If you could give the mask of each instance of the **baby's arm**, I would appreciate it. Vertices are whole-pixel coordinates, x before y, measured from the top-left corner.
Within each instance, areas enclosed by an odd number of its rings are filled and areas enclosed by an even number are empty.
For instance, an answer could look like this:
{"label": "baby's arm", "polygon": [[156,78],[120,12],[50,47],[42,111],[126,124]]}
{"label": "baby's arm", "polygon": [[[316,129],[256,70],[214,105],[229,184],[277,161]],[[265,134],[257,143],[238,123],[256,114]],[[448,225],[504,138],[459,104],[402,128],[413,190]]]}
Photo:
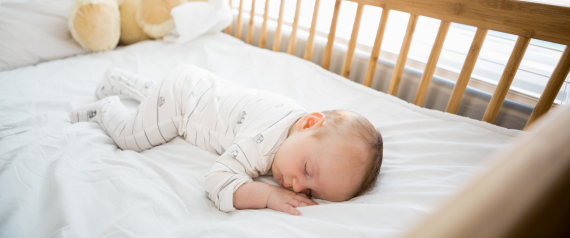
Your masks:
{"label": "baby's arm", "polygon": [[214,202],[218,209],[225,212],[233,211],[236,209],[257,209],[268,208],[279,211],[290,213],[294,215],[301,215],[295,208],[300,206],[317,205],[304,194],[298,194],[280,187],[273,186],[262,182],[255,182],[251,179],[266,173],[271,168],[271,164],[264,164],[264,160],[260,156],[252,138],[248,136],[237,140],[236,143],[231,146],[217,159],[212,168],[206,175],[204,183],[207,197]]}
{"label": "baby's arm", "polygon": [[249,182],[240,186],[233,194],[233,204],[236,209],[250,209],[269,208],[278,211],[286,212],[295,215],[302,215],[295,207],[300,207],[312,205],[318,205],[317,203],[309,199],[306,194],[293,192],[280,187],[273,186],[262,182]]}

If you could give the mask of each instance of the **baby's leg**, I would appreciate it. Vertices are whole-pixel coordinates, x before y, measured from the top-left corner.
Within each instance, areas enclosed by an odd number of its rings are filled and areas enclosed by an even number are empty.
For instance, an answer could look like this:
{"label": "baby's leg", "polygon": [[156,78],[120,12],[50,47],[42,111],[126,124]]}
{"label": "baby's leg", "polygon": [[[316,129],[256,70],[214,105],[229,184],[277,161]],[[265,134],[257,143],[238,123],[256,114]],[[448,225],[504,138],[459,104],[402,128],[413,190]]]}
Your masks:
{"label": "baby's leg", "polygon": [[184,75],[189,74],[195,68],[178,68],[165,77],[140,104],[136,112],[132,113],[124,107],[119,98],[115,96],[107,97],[95,103],[90,104],[70,113],[70,118],[72,123],[80,121],[94,121],[99,123],[121,149],[128,149],[138,151],[142,151],[164,143],[179,135],[179,131],[183,118],[183,112],[180,103],[180,99],[188,97],[182,93],[188,90],[179,90],[186,84]]}
{"label": "baby's leg", "polygon": [[104,76],[96,91],[96,94],[99,99],[102,99],[108,96],[119,95],[123,95],[128,96],[140,102],[150,93],[154,85],[153,81],[149,79],[118,68],[114,68],[106,71]]}
{"label": "baby's leg", "polygon": [[144,101],[139,107],[135,113],[131,113],[128,109],[126,109],[117,96],[111,96],[94,103],[89,104],[70,113],[70,118],[73,123],[80,121],[93,121],[98,123],[108,134],[112,138],[119,148],[133,150],[139,152],[146,150],[169,141],[178,135],[178,127],[181,120],[181,116],[163,115],[158,115],[154,112],[157,112],[156,103],[150,100]]}

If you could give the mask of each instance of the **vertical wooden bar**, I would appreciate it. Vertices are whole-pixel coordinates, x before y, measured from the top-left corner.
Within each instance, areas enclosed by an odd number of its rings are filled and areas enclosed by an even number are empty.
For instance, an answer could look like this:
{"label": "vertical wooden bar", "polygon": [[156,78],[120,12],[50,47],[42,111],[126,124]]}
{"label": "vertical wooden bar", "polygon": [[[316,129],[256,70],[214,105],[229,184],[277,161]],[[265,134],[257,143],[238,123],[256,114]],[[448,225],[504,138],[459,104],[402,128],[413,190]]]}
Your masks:
{"label": "vertical wooden bar", "polygon": [[[227,34],[230,34],[231,36],[231,23],[225,30],[226,35]],[[232,0],[229,0],[230,12],[232,8]],[[232,23],[233,21],[233,13],[232,15]]]}
{"label": "vertical wooden bar", "polygon": [[315,0],[315,4],[314,8],[312,21],[310,30],[309,39],[308,37],[306,48],[305,47],[304,59],[309,61],[311,60],[314,46],[314,38],[316,30],[316,26],[317,22],[320,0]]}
{"label": "vertical wooden bar", "polygon": [[348,77],[350,73],[351,66],[358,35],[364,4],[360,3],[358,3],[353,29],[349,43],[346,55],[341,73],[342,76],[348,78]]}
{"label": "vertical wooden bar", "polygon": [[378,59],[378,57],[380,52],[384,34],[389,13],[390,9],[383,8],[377,33],[374,44],[369,61],[366,73],[364,78],[363,85],[370,87],[372,83]]}
{"label": "vertical wooden bar", "polygon": [[255,0],[252,0],[252,4],[250,13],[250,17],[249,21],[248,30],[247,34],[246,43],[251,44],[253,39],[254,30],[254,26],[255,8]]}
{"label": "vertical wooden bar", "polygon": [[294,20],[291,33],[289,39],[287,51],[288,54],[294,54],[295,47],[296,43],[296,35],[298,26],[298,22],[300,13],[301,5],[301,0],[297,0],[296,8],[295,13]]}
{"label": "vertical wooden bar", "polygon": [[279,51],[281,42],[281,31],[283,20],[283,15],[285,0],[281,0],[280,8],[279,12],[278,25],[274,36],[273,51]]}
{"label": "vertical wooden bar", "polygon": [[538,102],[528,120],[526,125],[524,129],[526,130],[535,121],[543,115],[548,112],[552,105],[565,80],[569,73],[570,69],[570,47],[566,46],[566,47],[559,61]]}
{"label": "vertical wooden bar", "polygon": [[259,47],[261,48],[265,48],[266,44],[267,30],[267,25],[269,6],[269,0],[265,0],[265,8],[264,12],[263,21],[260,33]]}
{"label": "vertical wooden bar", "polygon": [[487,29],[478,28],[473,39],[472,44],[468,53],[463,67],[461,71],[448,103],[446,108],[446,112],[455,114],[456,113],[461,101],[476,63],[479,54],[488,31]]}
{"label": "vertical wooden bar", "polygon": [[439,58],[446,36],[450,26],[450,21],[442,21],[431,52],[423,74],[421,78],[419,86],[414,99],[414,104],[421,107],[425,100],[429,87],[432,78],[436,68],[437,62]]}
{"label": "vertical wooden bar", "polygon": [[236,29],[235,34],[236,38],[241,39],[242,25],[242,16],[243,4],[243,0],[240,0],[238,15],[237,21],[236,24]]}
{"label": "vertical wooden bar", "polygon": [[341,5],[342,0],[336,0],[331,25],[329,32],[326,48],[325,47],[325,52],[323,58],[322,67],[327,70],[329,69],[333,46],[334,42],[337,23],[339,13]]}
{"label": "vertical wooden bar", "polygon": [[522,60],[525,52],[530,42],[530,38],[519,36],[516,43],[512,53],[502,75],[500,80],[490,101],[482,120],[489,123],[493,123],[496,118],[504,100],[509,90],[511,84],[514,78]]}
{"label": "vertical wooden bar", "polygon": [[412,40],[416,25],[417,25],[418,15],[410,14],[409,20],[405,35],[398,58],[393,71],[390,82],[389,88],[387,93],[391,95],[396,96],[400,82],[407,58],[407,57]]}

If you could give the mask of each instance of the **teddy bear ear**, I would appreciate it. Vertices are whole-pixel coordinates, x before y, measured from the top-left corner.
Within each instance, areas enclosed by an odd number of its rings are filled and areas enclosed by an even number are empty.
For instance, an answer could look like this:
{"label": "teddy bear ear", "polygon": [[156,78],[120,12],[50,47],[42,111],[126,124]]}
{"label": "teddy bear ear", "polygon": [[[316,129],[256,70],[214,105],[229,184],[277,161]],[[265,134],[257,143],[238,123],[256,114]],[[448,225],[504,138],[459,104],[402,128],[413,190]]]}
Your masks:
{"label": "teddy bear ear", "polygon": [[70,14],[68,20],[68,27],[74,39],[84,48],[93,52],[112,50],[117,46],[120,34],[120,17],[118,7],[116,0],[75,0],[70,10]]}
{"label": "teddy bear ear", "polygon": [[136,10],[136,15],[135,19],[138,24],[147,35],[151,37],[156,39],[161,38],[167,34],[174,26],[174,22],[170,14],[170,10],[174,7],[186,2],[186,0],[139,0],[141,1]]}
{"label": "teddy bear ear", "polygon": [[121,22],[121,32],[119,44],[126,45],[149,39],[151,38],[145,33],[142,30],[137,23],[135,19],[135,15],[137,7],[140,4],[141,0],[122,0],[122,4],[119,5],[120,16]]}

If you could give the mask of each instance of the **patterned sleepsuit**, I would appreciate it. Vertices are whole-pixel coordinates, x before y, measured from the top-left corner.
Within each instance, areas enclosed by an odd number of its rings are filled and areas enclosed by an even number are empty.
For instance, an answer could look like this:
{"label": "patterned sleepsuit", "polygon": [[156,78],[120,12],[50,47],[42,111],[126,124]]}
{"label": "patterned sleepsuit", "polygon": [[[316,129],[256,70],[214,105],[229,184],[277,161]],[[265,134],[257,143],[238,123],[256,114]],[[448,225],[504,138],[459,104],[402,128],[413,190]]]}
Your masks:
{"label": "patterned sleepsuit", "polygon": [[[97,121],[121,149],[143,151],[167,142],[177,136],[181,136],[190,143],[220,156],[206,176],[205,181],[206,196],[213,201],[218,209],[225,212],[236,210],[233,206],[233,194],[242,184],[252,181],[252,178],[269,173],[276,151],[286,138],[290,128],[296,120],[309,112],[304,107],[291,99],[264,91],[247,89],[220,78],[210,72],[195,66],[184,66],[172,70],[162,81],[155,84],[140,76],[117,69],[109,70],[96,91],[99,97],[105,99],[73,111],[70,115],[72,123],[79,121]],[[129,96],[141,102],[136,112],[132,113],[124,107],[117,96],[110,96],[119,94]]]}

